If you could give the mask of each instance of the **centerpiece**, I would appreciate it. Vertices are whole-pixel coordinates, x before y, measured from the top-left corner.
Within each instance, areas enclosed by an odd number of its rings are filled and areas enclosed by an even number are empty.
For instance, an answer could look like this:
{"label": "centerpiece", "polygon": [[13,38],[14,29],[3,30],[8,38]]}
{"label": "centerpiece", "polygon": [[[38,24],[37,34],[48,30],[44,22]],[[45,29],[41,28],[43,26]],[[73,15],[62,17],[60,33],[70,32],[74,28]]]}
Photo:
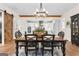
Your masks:
{"label": "centerpiece", "polygon": [[39,38],[43,36],[41,35],[45,35],[47,31],[41,29],[41,30],[38,29],[33,32],[33,33],[37,35]]}
{"label": "centerpiece", "polygon": [[38,37],[42,37],[42,35],[44,35],[48,32],[43,28],[40,28],[40,27],[33,31],[34,35],[35,33]]}
{"label": "centerpiece", "polygon": [[32,32],[40,38],[41,37],[43,37],[41,36],[47,34],[47,32],[43,26],[43,21],[39,21],[39,27]]}

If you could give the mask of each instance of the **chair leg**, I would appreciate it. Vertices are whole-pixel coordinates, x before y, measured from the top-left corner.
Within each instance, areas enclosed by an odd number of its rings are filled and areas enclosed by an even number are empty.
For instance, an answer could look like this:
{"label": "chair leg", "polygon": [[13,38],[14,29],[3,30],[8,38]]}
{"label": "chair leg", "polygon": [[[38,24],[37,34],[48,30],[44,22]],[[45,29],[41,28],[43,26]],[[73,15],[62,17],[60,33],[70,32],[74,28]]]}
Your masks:
{"label": "chair leg", "polygon": [[25,47],[25,53],[27,57],[28,55],[28,50],[26,46]]}
{"label": "chair leg", "polygon": [[36,49],[35,51],[36,57],[37,55],[37,51],[38,53],[37,47],[34,48]]}
{"label": "chair leg", "polygon": [[54,48],[52,46],[51,53],[53,57],[53,52]]}
{"label": "chair leg", "polygon": [[41,47],[42,52],[42,56],[44,56],[44,47],[42,42],[42,49]]}
{"label": "chair leg", "polygon": [[44,49],[42,49],[42,56],[44,56]]}
{"label": "chair leg", "polygon": [[54,46],[53,45],[53,41],[52,43],[52,47],[51,45],[52,49],[52,55],[53,57]]}
{"label": "chair leg", "polygon": [[42,47],[42,56],[44,56],[44,47]]}

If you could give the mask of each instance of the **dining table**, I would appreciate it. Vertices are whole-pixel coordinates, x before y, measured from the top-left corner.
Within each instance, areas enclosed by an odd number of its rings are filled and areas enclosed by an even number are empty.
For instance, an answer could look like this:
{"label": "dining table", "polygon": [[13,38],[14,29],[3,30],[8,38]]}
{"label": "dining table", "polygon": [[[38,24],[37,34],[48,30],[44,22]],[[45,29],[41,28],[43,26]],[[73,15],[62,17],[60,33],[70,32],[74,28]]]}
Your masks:
{"label": "dining table", "polygon": [[[52,40],[53,43],[57,42],[55,43],[61,43],[62,44],[62,48],[63,56],[67,55],[66,54],[65,49],[66,51],[66,42],[68,41],[63,39],[62,41],[61,37],[57,36],[56,35],[54,40]],[[25,37],[19,37],[15,39],[16,51],[16,55],[17,57],[19,53],[18,49],[19,51],[19,43],[21,42],[25,42],[25,40],[26,42]],[[37,39],[38,44],[40,42],[42,42],[42,39]],[[28,40],[27,39],[27,41],[28,41]]]}

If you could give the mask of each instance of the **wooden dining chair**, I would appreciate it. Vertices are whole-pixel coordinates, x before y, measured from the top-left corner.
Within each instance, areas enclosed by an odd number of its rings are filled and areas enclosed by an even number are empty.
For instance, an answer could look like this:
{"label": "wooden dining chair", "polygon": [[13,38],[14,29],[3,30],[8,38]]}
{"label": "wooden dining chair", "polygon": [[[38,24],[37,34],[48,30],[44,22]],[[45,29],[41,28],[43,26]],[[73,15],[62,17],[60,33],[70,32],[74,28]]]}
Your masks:
{"label": "wooden dining chair", "polygon": [[[18,39],[20,37],[22,37],[22,33],[21,34],[20,30],[19,30],[15,32],[15,38]],[[20,49],[23,47],[25,47],[25,42],[20,42],[19,45]],[[22,38],[22,39],[23,39],[24,38]]]}
{"label": "wooden dining chair", "polygon": [[51,54],[53,57],[53,49],[52,42],[54,39],[55,35],[47,34],[45,35],[43,35],[42,38],[42,55],[45,55],[45,51],[49,51],[50,52],[51,50]]}
{"label": "wooden dining chair", "polygon": [[29,34],[25,35],[26,42],[25,53],[27,57],[29,51],[32,52],[30,51],[35,51],[35,55],[37,56],[37,47],[38,49],[37,42],[37,36],[33,34]]}
{"label": "wooden dining chair", "polygon": [[[53,47],[56,48],[56,46],[59,50],[60,49],[60,47],[63,52],[63,47],[62,43],[58,42],[53,42]],[[60,38],[56,40],[63,40],[64,38],[64,32],[62,31],[58,33],[58,37],[60,37]]]}

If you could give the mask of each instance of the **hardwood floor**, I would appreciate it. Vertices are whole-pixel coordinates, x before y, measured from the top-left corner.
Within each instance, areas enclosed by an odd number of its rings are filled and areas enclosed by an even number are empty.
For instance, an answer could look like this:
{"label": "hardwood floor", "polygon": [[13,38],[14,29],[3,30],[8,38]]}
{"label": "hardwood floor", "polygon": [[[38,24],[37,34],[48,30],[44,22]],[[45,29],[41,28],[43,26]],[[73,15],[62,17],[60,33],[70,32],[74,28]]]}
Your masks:
{"label": "hardwood floor", "polygon": [[13,41],[5,43],[5,45],[4,46],[0,46],[0,53],[5,53],[9,55],[13,54],[14,52],[15,54],[15,43],[16,42]]}
{"label": "hardwood floor", "polygon": [[[72,46],[71,42],[68,41],[66,44],[66,55],[69,56],[79,56],[79,47],[74,45],[74,43]],[[13,55],[11,54],[15,53],[15,42],[13,41],[11,42],[9,42],[4,45],[6,46],[0,46],[0,53],[7,53],[9,55]]]}
{"label": "hardwood floor", "polygon": [[69,56],[79,56],[79,47],[73,44],[72,46],[71,42],[67,42],[66,45],[66,55]]}

